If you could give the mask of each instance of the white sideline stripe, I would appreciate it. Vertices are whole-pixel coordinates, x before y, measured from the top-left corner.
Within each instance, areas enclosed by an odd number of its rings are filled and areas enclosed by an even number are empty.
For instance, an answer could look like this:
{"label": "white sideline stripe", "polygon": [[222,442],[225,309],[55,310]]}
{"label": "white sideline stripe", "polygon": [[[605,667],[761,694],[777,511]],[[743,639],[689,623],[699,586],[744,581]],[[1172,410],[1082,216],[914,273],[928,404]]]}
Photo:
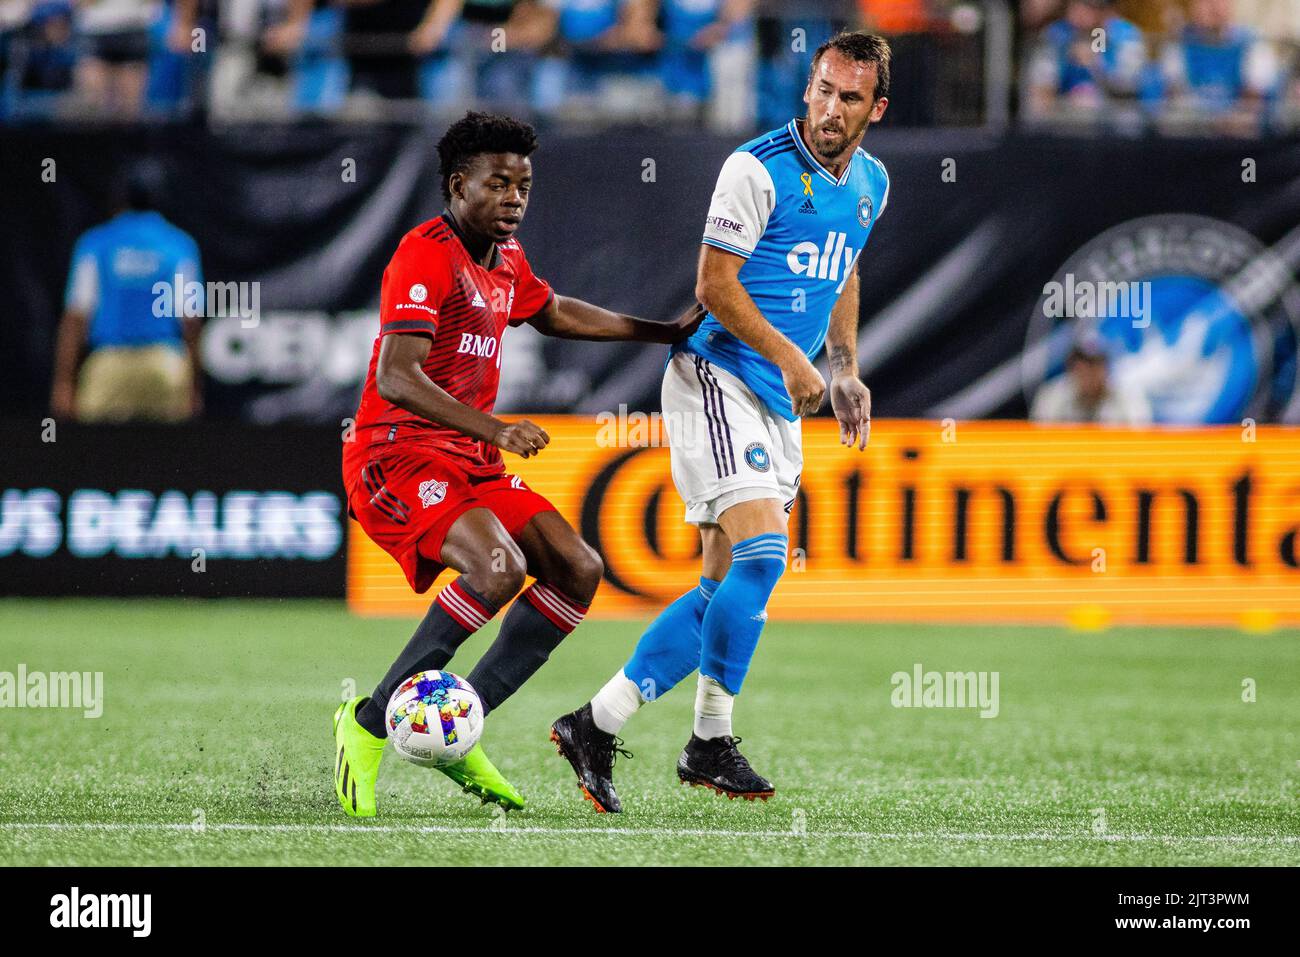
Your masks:
{"label": "white sideline stripe", "polygon": [[[475,826],[382,824],[366,825],[297,823],[269,824],[224,822],[205,825],[201,830],[260,833],[352,833],[555,835],[587,835],[746,838],[813,838],[900,841],[933,840],[1011,842],[1093,841],[1115,843],[1167,842],[1172,843],[1241,844],[1300,843],[1300,835],[1221,835],[1113,834],[929,832],[811,831],[801,834],[788,830],[747,830],[608,827],[583,827],[563,828],[506,826],[498,829],[489,825]],[[145,822],[0,822],[0,830],[63,831],[178,832],[195,831],[195,826],[189,823]]]}

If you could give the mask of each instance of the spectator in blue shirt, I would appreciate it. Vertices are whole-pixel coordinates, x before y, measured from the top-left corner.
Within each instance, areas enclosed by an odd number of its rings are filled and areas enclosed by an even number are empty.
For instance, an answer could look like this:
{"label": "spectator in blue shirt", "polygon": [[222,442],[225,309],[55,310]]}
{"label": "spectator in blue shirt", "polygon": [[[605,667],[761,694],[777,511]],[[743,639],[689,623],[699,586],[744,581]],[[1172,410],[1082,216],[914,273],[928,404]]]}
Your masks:
{"label": "spectator in blue shirt", "polygon": [[753,0],[660,0],[664,42],[660,65],[662,82],[668,95],[693,106],[704,102],[711,93],[710,53],[722,43],[744,39],[746,23],[753,11]]}
{"label": "spectator in blue shirt", "polygon": [[1139,27],[1115,13],[1113,0],[1068,0],[1064,18],[1051,23],[1044,31],[1038,48],[1029,62],[1030,109],[1038,116],[1051,115],[1063,101],[1079,106],[1095,108],[1116,97],[1131,97],[1136,93],[1146,57],[1143,37]]}
{"label": "spectator in blue shirt", "polygon": [[1165,47],[1161,65],[1165,100],[1175,106],[1187,107],[1215,120],[1225,132],[1256,133],[1269,102],[1279,91],[1282,73],[1279,56],[1272,45],[1262,40],[1248,27],[1234,22],[1234,0],[1192,0],[1188,11],[1189,21],[1178,38]]}
{"label": "spectator in blue shirt", "polygon": [[161,175],[156,169],[144,168],[134,171],[120,188],[120,211],[111,220],[86,232],[76,243],[67,288],[65,311],[59,328],[51,403],[54,416],[90,422],[183,421],[201,411],[198,336],[203,293],[198,246],[190,236],[166,220],[153,206]]}
{"label": "spectator in blue shirt", "polygon": [[27,25],[15,47],[16,78],[19,91],[24,94],[35,93],[64,93],[72,88],[76,58],[76,50],[72,35],[72,5],[70,0],[43,0],[33,7]]}
{"label": "spectator in blue shirt", "polygon": [[591,97],[599,94],[605,79],[620,73],[632,75],[644,73],[648,62],[645,56],[661,49],[663,38],[655,23],[655,0],[543,0],[543,7],[555,25],[554,34],[564,52],[564,58],[547,58],[539,72],[536,105],[544,112],[554,111],[572,97]]}

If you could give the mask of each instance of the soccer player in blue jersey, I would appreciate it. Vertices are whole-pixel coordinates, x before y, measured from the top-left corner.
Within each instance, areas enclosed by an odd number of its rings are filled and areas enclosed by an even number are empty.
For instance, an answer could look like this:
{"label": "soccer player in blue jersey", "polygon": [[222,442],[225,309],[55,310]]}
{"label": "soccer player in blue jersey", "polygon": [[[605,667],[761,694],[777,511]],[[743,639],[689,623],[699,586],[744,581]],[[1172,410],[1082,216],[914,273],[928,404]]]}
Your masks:
{"label": "soccer player in blue jersey", "polygon": [[587,704],[554,722],[551,738],[578,775],[580,787],[599,812],[621,811],[611,772],[622,741],[615,737],[634,712],[699,669],[693,733],[677,763],[678,778],[732,797],[767,798],[774,787],[750,767],[732,731],[732,711],[766,618],[765,606],[786,566],[788,513],[794,504],[802,466],[800,417],[818,411],[828,387],[811,361],[826,344],[832,378],[829,392],[844,446],[865,450],[870,426],[870,392],[858,378],[856,351],[858,308],[857,259],[888,200],[889,180],[883,165],[859,147],[868,125],[881,119],[888,104],[890,50],[884,38],[843,32],[817,49],[805,95],[807,116],[742,145],[722,166],[706,222],[695,293],[708,314],[694,335],[672,347],[661,394],[674,482],[686,505],[686,521],[699,527],[704,554],[700,584],[668,606],[643,634],[631,658]]}

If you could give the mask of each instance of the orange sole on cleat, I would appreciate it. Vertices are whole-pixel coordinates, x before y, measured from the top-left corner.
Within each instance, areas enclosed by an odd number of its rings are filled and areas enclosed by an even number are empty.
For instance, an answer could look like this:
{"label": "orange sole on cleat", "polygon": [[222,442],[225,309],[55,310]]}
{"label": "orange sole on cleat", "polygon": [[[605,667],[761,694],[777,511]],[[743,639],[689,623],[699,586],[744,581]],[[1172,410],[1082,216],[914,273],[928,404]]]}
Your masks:
{"label": "orange sole on cleat", "polygon": [[[576,783],[585,800],[591,804],[597,813],[609,813],[590,793],[579,779]],[[555,744],[558,755],[568,760],[557,734],[552,730],[550,736],[550,740]]]}
{"label": "orange sole on cleat", "polygon": [[608,813],[606,809],[594,798],[581,782],[577,782],[580,790],[587,801],[591,803],[596,813]]}
{"label": "orange sole on cleat", "polygon": [[679,778],[682,784],[694,787],[703,787],[721,796],[725,796],[730,800],[740,797],[748,801],[761,800],[765,802],[774,795],[776,791],[764,792],[733,792],[727,791],[709,782],[688,780],[684,778]]}

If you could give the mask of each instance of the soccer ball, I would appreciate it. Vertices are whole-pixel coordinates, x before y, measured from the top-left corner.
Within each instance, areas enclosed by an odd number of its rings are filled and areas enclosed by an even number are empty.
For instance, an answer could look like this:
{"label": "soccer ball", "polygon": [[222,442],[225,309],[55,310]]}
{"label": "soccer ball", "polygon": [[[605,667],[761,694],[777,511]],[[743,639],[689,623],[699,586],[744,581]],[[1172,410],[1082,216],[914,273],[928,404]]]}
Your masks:
{"label": "soccer ball", "polygon": [[481,735],[483,724],[483,706],[477,693],[466,680],[452,673],[429,670],[412,675],[399,686],[388,702],[386,716],[389,735],[398,754],[413,763],[427,767],[443,766],[460,760],[475,746]]}

